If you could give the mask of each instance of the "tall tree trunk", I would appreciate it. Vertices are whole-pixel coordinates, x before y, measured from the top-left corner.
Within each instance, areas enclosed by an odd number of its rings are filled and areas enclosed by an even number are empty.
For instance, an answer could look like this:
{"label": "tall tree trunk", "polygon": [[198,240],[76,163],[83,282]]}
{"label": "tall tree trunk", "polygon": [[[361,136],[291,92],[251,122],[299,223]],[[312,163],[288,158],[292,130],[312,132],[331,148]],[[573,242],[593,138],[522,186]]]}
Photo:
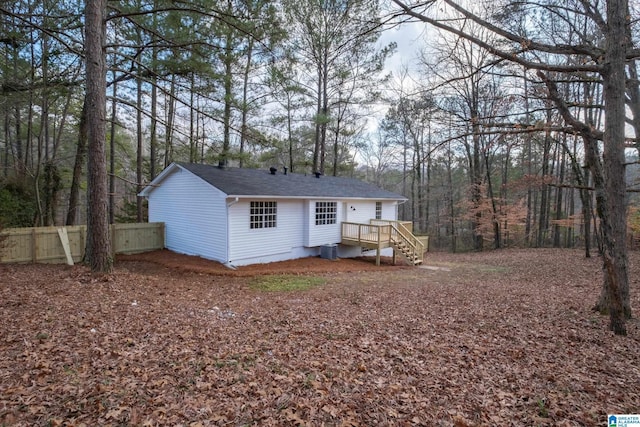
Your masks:
{"label": "tall tree trunk", "polygon": [[[544,246],[548,223],[548,216],[547,216],[549,201],[549,185],[543,185],[541,191],[540,207],[538,221],[538,231],[536,245],[538,247]],[[549,168],[551,145],[551,134],[549,130],[546,130],[543,145],[542,169],[541,173],[544,180],[549,174]],[[548,108],[547,117],[547,127],[551,126],[551,112]]]}
{"label": "tall tree trunk", "polygon": [[626,77],[625,68],[627,51],[631,46],[629,35],[629,6],[627,0],[608,0],[607,5],[607,27],[605,37],[604,86],[605,122],[603,164],[605,179],[604,188],[607,195],[605,205],[608,211],[603,219],[601,215],[604,240],[604,249],[603,260],[605,273],[604,289],[609,299],[610,328],[615,334],[626,335],[626,319],[631,318],[628,275],[628,261],[626,243],[626,221],[627,207],[625,173],[625,93]]}
{"label": "tall tree trunk", "polygon": [[629,73],[629,77],[627,80],[627,87],[629,102],[629,106],[633,117],[632,124],[636,138],[635,143],[636,149],[640,156],[640,90],[639,77],[637,67],[636,60],[631,60],[628,65]]}
{"label": "tall tree trunk", "polygon": [[477,114],[472,114],[472,123],[473,133],[472,140],[473,144],[471,156],[471,177],[472,181],[471,196],[473,206],[476,210],[476,212],[473,223],[474,241],[474,250],[479,251],[483,251],[484,237],[479,230],[482,219],[482,211],[479,209],[482,197],[482,174],[480,156],[480,129],[478,123],[477,125],[478,118]]}
{"label": "tall tree trunk", "polygon": [[105,145],[106,129],[106,71],[104,47],[104,42],[106,38],[106,30],[105,21],[107,0],[85,0],[85,44],[86,66],[86,86],[88,149],[87,197],[88,203],[86,257],[93,272],[110,272],[112,268],[112,258],[108,219],[108,195]]}
{"label": "tall tree trunk", "polygon": [[415,139],[414,150],[414,166],[415,182],[417,194],[416,205],[417,209],[416,214],[418,231],[423,232],[424,216],[424,203],[423,180],[423,136],[422,126],[418,134]]}
{"label": "tall tree trunk", "polygon": [[[561,228],[558,222],[563,218],[562,211],[563,194],[562,187],[558,186],[556,191],[555,210],[555,218],[556,222],[554,225],[554,234],[553,247],[557,248],[561,247]],[[566,151],[562,150],[563,151],[558,153],[559,158],[558,179],[558,184],[562,185],[565,179],[564,175],[565,171]],[[563,135],[564,141],[563,143],[566,148],[566,134]]]}
{"label": "tall tree trunk", "polygon": [[424,172],[425,180],[425,211],[424,226],[423,231],[428,233],[430,227],[431,191],[431,184],[432,162],[431,152],[432,150],[432,138],[431,125],[429,125],[428,131],[427,144],[426,165],[425,174]]}
{"label": "tall tree trunk", "polygon": [[[503,206],[507,206],[508,194],[508,187],[511,146],[510,144],[507,144],[505,150],[505,156],[503,164],[502,176],[502,180],[500,188],[500,206],[499,213],[502,214],[503,212]],[[508,218],[504,220],[503,231],[502,247],[508,247],[509,243],[509,227]]]}
{"label": "tall tree trunk", "polygon": [[[527,190],[527,199],[526,197],[527,210],[525,228],[525,241],[528,247],[532,243],[531,239],[533,218],[533,212],[535,208],[533,202],[533,192],[532,185],[529,183]],[[532,135],[528,132],[525,136],[526,140],[526,155],[527,175],[530,179],[533,174],[533,168],[532,164],[533,160],[532,155]],[[528,85],[527,70],[525,69],[523,73],[524,92],[525,112],[525,118],[526,126],[531,126]]]}
{"label": "tall tree trunk", "polygon": [[196,163],[197,151],[197,137],[196,135],[197,131],[196,129],[198,125],[197,122],[197,118],[195,98],[195,75],[193,72],[190,77],[190,95],[189,106],[189,163]]}
{"label": "tall tree trunk", "polygon": [[5,141],[3,162],[2,163],[4,167],[3,172],[4,178],[8,177],[9,173],[9,164],[10,148],[12,144],[10,128],[10,108],[6,108],[4,114],[4,141]]}
{"label": "tall tree trunk", "polygon": [[[142,222],[143,212],[142,213],[143,202],[143,198],[138,195],[142,190],[143,170],[143,120],[142,116],[143,98],[142,77],[136,76],[136,220],[138,223]],[[137,70],[138,74],[142,73],[141,65],[137,65]],[[141,40],[141,34],[137,35]]]}
{"label": "tall tree trunk", "polygon": [[334,141],[333,148],[332,176],[338,176],[339,158],[339,142],[340,132],[342,131],[341,127],[342,123],[342,114],[340,110],[340,105],[338,105],[338,113],[336,117],[336,124]]}
{"label": "tall tree trunk", "polygon": [[[151,85],[150,138],[150,171],[149,169],[150,180],[153,180],[156,176],[158,142],[157,141],[157,125],[158,119],[157,115],[158,93],[158,86],[157,69],[158,55],[157,36],[154,30],[152,37],[152,45],[153,43],[151,60],[152,66],[152,74],[150,79]],[[153,14],[153,28],[157,29],[157,14]],[[154,0],[154,9],[158,9],[158,1]]]}
{"label": "tall tree trunk", "polygon": [[[46,118],[48,114],[46,102],[46,83],[42,96],[42,104],[39,106],[42,111],[40,123],[40,131],[36,138],[37,144],[37,154],[36,163],[34,169],[34,179],[33,183],[36,202],[37,212],[36,217],[34,222],[34,226],[44,226],[44,214],[42,197],[40,191],[41,168],[43,161],[44,129],[47,123]],[[35,62],[35,42],[32,42],[31,47],[31,58],[34,64]],[[33,128],[32,114],[30,114],[29,127],[29,134]],[[35,81],[35,68],[32,66],[32,82]],[[30,110],[33,111],[33,103],[30,102]],[[46,63],[46,54],[43,53],[43,59]],[[43,70],[46,75],[46,65]],[[28,141],[32,140],[28,137]]]}
{"label": "tall tree trunk", "polygon": [[247,43],[248,44],[247,49],[245,66],[243,74],[243,90],[241,110],[241,129],[240,136],[239,159],[239,167],[242,168],[244,161],[244,155],[248,134],[248,127],[247,123],[248,119],[249,105],[248,95],[250,71],[253,59],[253,52],[254,38],[249,36]]}
{"label": "tall tree trunk", "polygon": [[[38,145],[44,150],[43,165],[43,177],[42,188],[43,192],[42,199],[40,224],[44,226],[49,226],[53,224],[52,212],[54,185],[52,181],[53,177],[52,171],[53,165],[50,161],[49,109],[49,92],[48,88],[49,74],[49,70],[48,65],[49,61],[48,54],[49,48],[47,35],[43,33],[41,37],[42,39],[42,61],[41,69],[43,86],[41,93],[41,108],[40,133],[38,137]],[[36,179],[36,194],[40,192],[40,182]],[[40,170],[40,165],[38,165],[38,170]]]}
{"label": "tall tree trunk", "polygon": [[497,219],[498,214],[494,192],[492,182],[491,175],[491,171],[489,159],[490,154],[488,150],[485,150],[483,154],[485,165],[486,176],[487,182],[487,188],[488,196],[491,202],[492,212],[492,217],[491,219],[494,237],[494,249],[500,249],[502,245],[500,229],[500,225]]}
{"label": "tall tree trunk", "polygon": [[[406,132],[403,132],[403,138],[406,138],[401,142],[403,142],[403,162],[402,169],[403,167],[402,176],[402,194],[405,195],[407,194],[407,184],[408,162],[408,149],[407,145],[406,136]],[[401,204],[402,214],[401,218],[406,221],[406,220],[411,219],[407,214],[407,203]]]}
{"label": "tall tree trunk", "polygon": [[85,96],[78,126],[78,137],[72,179],[69,196],[69,204],[66,221],[66,225],[76,225],[79,206],[79,197],[82,178],[83,165],[86,160],[87,142],[88,138],[87,121],[88,106],[86,96]]}
{"label": "tall tree trunk", "polygon": [[[448,206],[450,221],[449,219],[450,226],[451,246],[451,250],[454,254],[456,251],[456,241],[455,218],[454,189],[453,190],[452,166],[453,162],[451,146],[451,142],[449,142],[447,152],[448,159],[447,166],[447,176],[448,194],[448,198],[449,206]],[[438,226],[438,233],[440,232]]]}
{"label": "tall tree trunk", "polygon": [[287,130],[288,148],[289,164],[289,168],[292,174],[294,171],[294,155],[293,138],[292,115],[292,108],[291,99],[289,95],[287,95]]}
{"label": "tall tree trunk", "polygon": [[328,88],[329,76],[328,68],[329,70],[328,57],[328,47],[326,47],[323,52],[324,61],[323,62],[322,96],[322,120],[321,124],[320,157],[319,172],[324,174],[325,170],[326,144],[327,134],[327,130],[329,119],[329,109],[328,105],[329,101]]}
{"label": "tall tree trunk", "polygon": [[[591,228],[591,217],[592,213],[591,198],[591,193],[587,190],[580,190],[580,195],[582,206],[582,210],[584,229],[583,228],[584,241],[585,257],[590,259],[591,255],[591,241],[592,237]],[[589,181],[587,178],[585,181],[588,185]]]}
{"label": "tall tree trunk", "polygon": [[109,147],[110,151],[109,160],[109,224],[115,224],[115,193],[116,171],[115,159],[116,153],[115,135],[116,131],[117,109],[117,91],[116,72],[114,68],[113,74],[112,93],[111,113],[110,132],[110,140]]}
{"label": "tall tree trunk", "polygon": [[[16,98],[14,108],[15,143],[13,152],[14,164],[17,178],[19,179],[24,177],[26,173],[26,162],[25,158],[26,156],[22,140],[22,122],[23,122],[20,105],[20,101]],[[18,44],[14,44],[13,61],[13,77],[17,82],[20,79],[19,72],[20,53]],[[30,92],[29,106],[31,104],[31,90]],[[29,107],[29,113],[33,110]]]}
{"label": "tall tree trunk", "polygon": [[175,117],[176,103],[175,93],[176,91],[176,76],[172,75],[170,84],[169,93],[167,97],[167,115],[165,131],[165,150],[164,167],[166,168],[169,164],[173,162],[173,126]]}
{"label": "tall tree trunk", "polygon": [[158,115],[157,108],[158,101],[157,90],[157,79],[154,72],[151,83],[151,97],[150,140],[150,171],[149,169],[150,180],[153,180],[157,174],[157,153],[158,149],[157,132]]}
{"label": "tall tree trunk", "polygon": [[[224,67],[224,94],[223,131],[223,143],[218,165],[225,168],[228,164],[228,160],[230,155],[230,142],[231,116],[233,97],[233,36],[230,30],[228,30],[226,36],[225,44]],[[232,7],[231,2],[228,2],[228,10],[231,11]]]}
{"label": "tall tree trunk", "polygon": [[323,120],[322,115],[322,81],[323,75],[322,68],[319,64],[317,67],[317,88],[316,111],[314,142],[313,165],[313,173],[320,172],[321,154],[321,128],[322,126],[321,121]]}

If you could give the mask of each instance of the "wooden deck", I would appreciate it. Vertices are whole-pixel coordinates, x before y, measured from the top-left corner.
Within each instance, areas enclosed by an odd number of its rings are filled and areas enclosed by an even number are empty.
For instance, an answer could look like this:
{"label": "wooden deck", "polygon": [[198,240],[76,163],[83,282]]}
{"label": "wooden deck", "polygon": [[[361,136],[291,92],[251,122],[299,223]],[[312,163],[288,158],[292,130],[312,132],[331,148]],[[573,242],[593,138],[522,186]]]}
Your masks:
{"label": "wooden deck", "polygon": [[364,248],[376,250],[376,264],[380,266],[380,253],[381,249],[392,247],[394,250],[394,264],[396,257],[396,253],[400,253],[410,264],[416,265],[422,263],[425,248],[421,240],[412,234],[409,227],[398,221],[382,220],[371,220],[369,224],[345,222],[342,222],[341,243],[345,245],[358,246]]}

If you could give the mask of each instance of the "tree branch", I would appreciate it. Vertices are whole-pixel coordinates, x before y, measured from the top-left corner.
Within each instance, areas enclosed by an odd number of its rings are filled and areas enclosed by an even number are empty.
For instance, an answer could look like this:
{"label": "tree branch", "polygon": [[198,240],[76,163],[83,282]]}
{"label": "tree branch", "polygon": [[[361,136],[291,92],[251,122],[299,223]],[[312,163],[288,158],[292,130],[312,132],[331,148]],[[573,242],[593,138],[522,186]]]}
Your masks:
{"label": "tree branch", "polygon": [[591,139],[603,140],[604,136],[603,132],[575,118],[571,113],[566,103],[559,94],[556,84],[551,80],[548,77],[545,73],[540,70],[538,70],[537,74],[545,84],[549,93],[549,99],[553,101],[566,123],[570,125],[577,132],[582,135]]}
{"label": "tree branch", "polygon": [[[538,50],[538,51],[556,54],[579,54],[591,56],[598,52],[589,50],[584,46],[572,46],[566,45],[552,50],[551,46],[533,42],[532,40],[516,36],[500,29],[472,14],[464,11],[469,15],[469,19],[473,20],[498,35],[520,45],[522,49],[509,52],[500,49],[464,31],[436,19],[431,18],[414,10],[419,6],[424,6],[424,4],[410,6],[399,0],[393,0],[402,10],[405,14],[470,41],[494,55],[521,65],[529,69],[566,73],[585,72],[594,72],[601,73],[602,67],[597,64],[572,65],[568,66],[530,61],[520,56],[525,52]],[[455,8],[461,8],[448,0],[444,0]]]}

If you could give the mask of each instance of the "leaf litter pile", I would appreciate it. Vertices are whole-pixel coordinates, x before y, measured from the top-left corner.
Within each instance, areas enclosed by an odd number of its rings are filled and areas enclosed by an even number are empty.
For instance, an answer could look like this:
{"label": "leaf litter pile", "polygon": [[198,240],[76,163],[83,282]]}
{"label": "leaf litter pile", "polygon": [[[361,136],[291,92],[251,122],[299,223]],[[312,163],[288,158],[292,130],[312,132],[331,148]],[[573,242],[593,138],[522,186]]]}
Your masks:
{"label": "leaf litter pile", "polygon": [[[114,274],[95,277],[84,266],[0,265],[0,426],[157,426],[391,426],[605,426],[607,413],[640,413],[640,332],[637,320],[629,321],[627,338],[614,336],[607,328],[608,319],[590,311],[600,290],[602,276],[599,258],[585,259],[579,250],[511,250],[474,254],[428,254],[423,268],[386,265],[377,268],[370,260],[322,260],[317,258],[227,270],[210,261],[162,252],[118,259]],[[632,307],[640,311],[640,255],[631,255]],[[279,274],[262,285],[272,272]]]}

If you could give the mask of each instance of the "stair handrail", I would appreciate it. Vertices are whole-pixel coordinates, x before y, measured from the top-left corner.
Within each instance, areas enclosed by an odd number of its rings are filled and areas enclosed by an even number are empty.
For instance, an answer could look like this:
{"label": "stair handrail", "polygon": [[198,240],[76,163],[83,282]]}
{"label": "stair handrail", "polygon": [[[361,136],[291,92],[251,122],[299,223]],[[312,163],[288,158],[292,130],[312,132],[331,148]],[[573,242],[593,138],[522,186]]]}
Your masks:
{"label": "stair handrail", "polygon": [[391,225],[391,230],[395,232],[390,233],[390,238],[393,234],[400,236],[400,240],[411,248],[414,254],[418,256],[421,261],[424,255],[424,243],[413,234],[402,222],[395,220],[377,220],[370,220],[370,222],[373,226],[376,223],[385,223]]}
{"label": "stair handrail", "polygon": [[424,246],[422,242],[413,235],[405,226],[398,222],[394,224],[391,224],[392,228],[401,239],[402,243],[404,243],[410,247],[412,251],[412,253],[418,256],[421,261],[424,253]]}
{"label": "stair handrail", "polygon": [[414,241],[414,245],[420,256],[421,260],[425,251],[424,243],[413,234],[403,223],[399,222],[398,223],[399,229],[404,230],[402,231],[406,234],[404,235],[409,238],[413,243]]}

